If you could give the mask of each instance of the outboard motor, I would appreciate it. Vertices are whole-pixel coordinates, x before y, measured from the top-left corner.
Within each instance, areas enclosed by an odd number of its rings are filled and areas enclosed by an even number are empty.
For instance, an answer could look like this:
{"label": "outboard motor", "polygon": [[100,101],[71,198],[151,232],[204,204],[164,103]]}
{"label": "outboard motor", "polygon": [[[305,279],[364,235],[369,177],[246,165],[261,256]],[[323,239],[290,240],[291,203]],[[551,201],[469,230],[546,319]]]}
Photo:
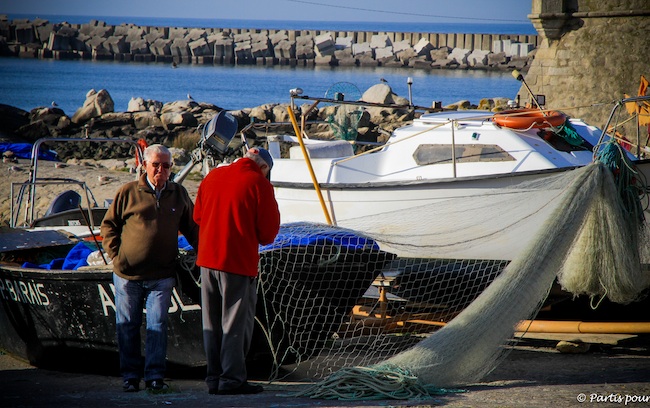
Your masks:
{"label": "outboard motor", "polygon": [[209,121],[204,126],[201,133],[201,139],[198,144],[198,148],[192,152],[192,159],[179,173],[174,176],[173,181],[177,183],[181,183],[195,165],[201,162],[207,156],[211,156],[218,160],[222,160],[228,150],[228,146],[238,130],[238,123],[235,117],[225,111],[221,111]]}
{"label": "outboard motor", "polygon": [[206,147],[210,149],[212,154],[213,154],[220,158],[224,155],[227,150],[229,144],[238,130],[238,122],[234,117],[225,111],[222,111],[210,120],[204,127],[202,132],[201,147]]}

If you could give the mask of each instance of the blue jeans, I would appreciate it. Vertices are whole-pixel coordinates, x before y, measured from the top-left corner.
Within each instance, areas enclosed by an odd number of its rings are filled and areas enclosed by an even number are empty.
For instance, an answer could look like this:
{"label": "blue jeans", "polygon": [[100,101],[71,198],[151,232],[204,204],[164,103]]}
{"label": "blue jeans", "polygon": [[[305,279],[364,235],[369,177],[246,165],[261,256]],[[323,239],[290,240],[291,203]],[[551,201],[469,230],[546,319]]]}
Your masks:
{"label": "blue jeans", "polygon": [[146,306],[146,333],[144,375],[145,381],[164,378],[166,366],[168,311],[171,304],[171,295],[175,282],[175,278],[137,281],[124,279],[113,273],[113,280],[115,288],[116,326],[120,360],[120,370],[124,380],[134,379],[139,380],[142,376],[141,338],[140,331],[142,323],[143,310]]}

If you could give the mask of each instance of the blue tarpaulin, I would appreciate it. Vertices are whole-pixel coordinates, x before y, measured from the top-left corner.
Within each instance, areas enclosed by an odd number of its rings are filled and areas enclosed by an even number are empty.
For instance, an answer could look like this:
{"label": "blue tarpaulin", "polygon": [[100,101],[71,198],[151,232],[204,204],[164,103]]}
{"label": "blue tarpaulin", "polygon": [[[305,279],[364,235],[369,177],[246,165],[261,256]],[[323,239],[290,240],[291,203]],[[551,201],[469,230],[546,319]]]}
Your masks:
{"label": "blue tarpaulin", "polygon": [[70,270],[75,270],[83,266],[88,266],[86,260],[89,254],[93,252],[83,241],[77,244],[70,250],[65,258],[58,258],[53,260],[49,263],[39,265],[26,262],[21,266],[24,268],[35,268],[51,270],[55,269]]}
{"label": "blue tarpaulin", "polygon": [[333,245],[343,247],[352,250],[369,250],[367,249],[379,250],[379,245],[372,239],[358,234],[353,231],[335,227],[322,225],[315,226],[311,224],[298,222],[296,223],[283,224],[276,238],[273,243],[264,246],[260,246],[259,251],[262,252],[285,248],[315,245]]}
{"label": "blue tarpaulin", "polygon": [[[348,230],[331,227],[315,227],[307,228],[308,224],[296,223],[283,225],[273,244],[258,247],[260,252],[299,246],[322,245],[334,245],[354,250],[380,249],[378,244],[370,238],[365,237]],[[28,268],[74,270],[88,265],[87,260],[88,255],[97,249],[93,246],[91,249],[86,242],[80,242],[70,250],[65,258],[54,259],[50,263],[41,265],[25,262],[21,267]],[[178,248],[185,250],[192,250],[192,247],[184,236],[180,235],[178,239]]]}
{"label": "blue tarpaulin", "polygon": [[[97,249],[94,244],[80,242],[73,247],[68,253],[65,258],[60,258],[54,259],[47,264],[35,264],[28,262],[23,263],[21,267],[24,268],[34,268],[52,270],[58,269],[61,270],[75,270],[84,266],[88,266],[87,259],[89,255]],[[178,245],[180,249],[188,250],[192,250],[192,246],[188,242],[185,237],[181,235],[178,239]]]}
{"label": "blue tarpaulin", "polygon": [[[32,149],[32,144],[26,143],[0,143],[0,153],[4,153],[6,151],[12,151],[16,157],[20,158],[31,159]],[[39,150],[39,159],[54,161],[58,161],[57,153],[51,150]]]}

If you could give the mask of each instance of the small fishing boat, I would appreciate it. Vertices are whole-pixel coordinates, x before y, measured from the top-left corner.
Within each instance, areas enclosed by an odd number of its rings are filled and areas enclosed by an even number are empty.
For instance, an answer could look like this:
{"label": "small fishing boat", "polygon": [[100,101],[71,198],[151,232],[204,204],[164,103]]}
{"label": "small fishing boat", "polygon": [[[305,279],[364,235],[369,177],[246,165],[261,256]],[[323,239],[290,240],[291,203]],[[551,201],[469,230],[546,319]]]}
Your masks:
{"label": "small fishing boat", "polygon": [[[559,203],[558,197],[565,186],[550,182],[561,174],[591,164],[596,154],[612,139],[611,134],[561,112],[541,109],[516,109],[497,113],[486,111],[446,111],[423,114],[409,125],[395,130],[385,144],[373,149],[357,152],[358,146],[345,140],[319,140],[289,135],[280,135],[267,138],[275,162],[271,177],[283,222],[306,221],[328,223],[364,232],[378,240],[383,249],[403,257],[450,259],[473,259],[512,260],[520,254]],[[650,153],[643,140],[636,140],[625,154],[633,164],[641,184],[650,176],[650,161],[642,158]],[[619,101],[614,108],[647,101],[650,97],[636,97]],[[295,134],[304,135],[293,116]],[[647,193],[647,186],[640,185],[639,195]]]}
{"label": "small fishing boat", "polygon": [[[47,365],[82,352],[116,356],[114,287],[112,281],[112,266],[99,264],[87,265],[87,258],[94,253],[92,244],[70,237],[67,233],[50,230],[12,230],[0,235],[4,245],[9,244],[13,249],[0,251],[0,348],[35,365]],[[258,369],[261,361],[269,363],[274,355],[283,355],[286,362],[290,353],[303,353],[307,336],[310,353],[316,353],[324,346],[334,327],[344,319],[384,266],[394,255],[381,251],[372,240],[340,228],[299,224],[282,226],[278,239],[272,244],[261,248],[261,265],[257,324],[249,357]],[[181,254],[175,287],[169,312],[168,345],[168,361],[177,366],[192,367],[205,365],[203,344],[200,299],[200,274],[193,264],[193,256],[187,247]],[[299,308],[302,325],[285,317]],[[279,304],[281,300],[293,302],[293,306]],[[292,335],[299,329],[301,336]],[[316,308],[304,307],[314,303]]]}

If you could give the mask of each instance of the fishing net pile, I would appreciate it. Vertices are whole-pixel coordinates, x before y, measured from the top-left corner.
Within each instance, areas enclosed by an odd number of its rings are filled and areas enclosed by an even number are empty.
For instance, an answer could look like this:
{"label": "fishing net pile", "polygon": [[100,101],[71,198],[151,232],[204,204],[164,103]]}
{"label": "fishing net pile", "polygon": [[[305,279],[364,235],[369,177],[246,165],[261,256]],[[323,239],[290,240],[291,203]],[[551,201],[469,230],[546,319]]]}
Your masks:
{"label": "fishing net pile", "polygon": [[[486,233],[481,239],[494,239],[508,228],[517,228],[521,219],[546,211],[540,231],[530,231],[533,237],[519,256],[510,261],[442,259],[400,256],[384,251],[385,243],[404,254],[416,237],[358,233],[373,224],[382,222],[382,216],[362,218],[352,230],[312,224],[293,225],[284,247],[276,245],[263,251],[258,317],[272,348],[273,380],[291,375],[324,380],[304,394],[326,398],[346,398],[363,395],[402,398],[412,395],[405,383],[423,387],[453,387],[478,381],[495,368],[513,342],[513,335],[519,323],[536,315],[556,278],[564,289],[574,294],[592,297],[596,302],[604,298],[623,304],[635,301],[650,284],[650,273],[641,267],[650,261],[647,245],[648,231],[643,215],[643,205],[638,199],[625,203],[625,196],[634,195],[638,198],[645,190],[631,191],[619,188],[625,181],[631,189],[639,176],[632,172],[632,180],[621,181],[625,167],[614,171],[600,161],[586,167],[484,193],[484,198],[502,204],[502,211],[509,211],[510,224],[492,226],[490,216],[477,214],[464,220],[468,224],[484,225]],[[419,211],[421,223],[430,223],[433,238],[437,219],[447,216],[436,206],[402,211],[404,219],[414,218],[407,211]],[[539,191],[537,207],[522,210],[511,202],[521,193]],[[470,213],[471,201],[458,196],[447,208]],[[448,240],[447,246],[476,245],[481,243]],[[359,390],[367,390],[369,384],[380,384],[368,395]],[[426,247],[419,243],[412,253],[426,252]]]}

